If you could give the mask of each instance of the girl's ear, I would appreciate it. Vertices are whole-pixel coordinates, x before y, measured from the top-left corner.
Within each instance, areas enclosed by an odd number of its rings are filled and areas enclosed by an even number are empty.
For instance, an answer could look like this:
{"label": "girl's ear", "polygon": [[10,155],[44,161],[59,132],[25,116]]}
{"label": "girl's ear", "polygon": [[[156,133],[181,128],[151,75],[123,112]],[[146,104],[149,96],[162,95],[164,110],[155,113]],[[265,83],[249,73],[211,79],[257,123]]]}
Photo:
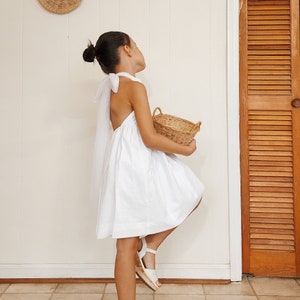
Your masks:
{"label": "girl's ear", "polygon": [[131,57],[132,55],[131,54],[131,50],[129,46],[128,45],[124,45],[123,48],[126,54]]}

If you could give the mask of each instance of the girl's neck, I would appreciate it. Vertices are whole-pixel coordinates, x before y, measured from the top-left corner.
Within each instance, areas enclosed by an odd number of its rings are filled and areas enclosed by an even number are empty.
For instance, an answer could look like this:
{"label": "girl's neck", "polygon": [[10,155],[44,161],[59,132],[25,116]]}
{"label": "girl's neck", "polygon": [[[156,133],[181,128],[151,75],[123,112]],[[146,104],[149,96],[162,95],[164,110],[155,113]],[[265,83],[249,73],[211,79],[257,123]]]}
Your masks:
{"label": "girl's neck", "polygon": [[135,73],[137,73],[130,68],[126,68],[121,66],[117,66],[115,70],[116,73],[124,72],[128,73],[133,76],[135,76]]}

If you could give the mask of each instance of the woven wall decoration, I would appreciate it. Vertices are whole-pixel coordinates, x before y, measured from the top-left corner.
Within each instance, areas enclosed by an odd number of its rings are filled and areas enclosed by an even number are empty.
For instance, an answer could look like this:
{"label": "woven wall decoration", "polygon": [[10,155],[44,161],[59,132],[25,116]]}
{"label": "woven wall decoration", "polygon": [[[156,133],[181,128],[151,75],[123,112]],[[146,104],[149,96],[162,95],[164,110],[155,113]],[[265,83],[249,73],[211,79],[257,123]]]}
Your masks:
{"label": "woven wall decoration", "polygon": [[80,4],[82,0],[38,0],[39,2],[42,6],[44,8],[50,12],[58,14],[64,14],[68,13],[73,10],[77,8]]}

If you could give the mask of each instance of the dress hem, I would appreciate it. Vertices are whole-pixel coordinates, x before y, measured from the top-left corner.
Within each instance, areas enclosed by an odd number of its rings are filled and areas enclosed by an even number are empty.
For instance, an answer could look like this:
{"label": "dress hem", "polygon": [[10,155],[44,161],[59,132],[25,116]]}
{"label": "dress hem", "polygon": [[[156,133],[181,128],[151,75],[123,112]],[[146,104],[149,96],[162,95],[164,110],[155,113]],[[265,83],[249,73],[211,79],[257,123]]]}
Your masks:
{"label": "dress hem", "polygon": [[114,239],[125,238],[137,237],[146,236],[152,234],[154,234],[172,229],[177,227],[183,223],[194,210],[200,203],[202,198],[201,196],[198,202],[193,208],[191,211],[190,211],[183,217],[177,222],[173,225],[169,225],[162,228],[163,227],[158,226],[156,226],[161,228],[159,229],[155,229],[144,231],[140,231],[130,235],[126,234],[118,233],[120,234],[112,233],[111,234],[105,233],[101,234],[97,234],[97,239],[104,239],[110,237]]}

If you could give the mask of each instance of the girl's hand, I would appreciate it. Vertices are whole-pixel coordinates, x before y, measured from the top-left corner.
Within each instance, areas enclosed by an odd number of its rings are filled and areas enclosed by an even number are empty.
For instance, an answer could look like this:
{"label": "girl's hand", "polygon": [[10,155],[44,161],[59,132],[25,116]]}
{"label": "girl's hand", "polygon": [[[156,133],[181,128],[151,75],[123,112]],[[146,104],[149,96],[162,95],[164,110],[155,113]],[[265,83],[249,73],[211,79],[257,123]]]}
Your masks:
{"label": "girl's hand", "polygon": [[186,154],[184,155],[188,156],[195,152],[195,151],[197,148],[196,144],[196,140],[194,138],[191,143],[189,145],[185,146],[186,148]]}

